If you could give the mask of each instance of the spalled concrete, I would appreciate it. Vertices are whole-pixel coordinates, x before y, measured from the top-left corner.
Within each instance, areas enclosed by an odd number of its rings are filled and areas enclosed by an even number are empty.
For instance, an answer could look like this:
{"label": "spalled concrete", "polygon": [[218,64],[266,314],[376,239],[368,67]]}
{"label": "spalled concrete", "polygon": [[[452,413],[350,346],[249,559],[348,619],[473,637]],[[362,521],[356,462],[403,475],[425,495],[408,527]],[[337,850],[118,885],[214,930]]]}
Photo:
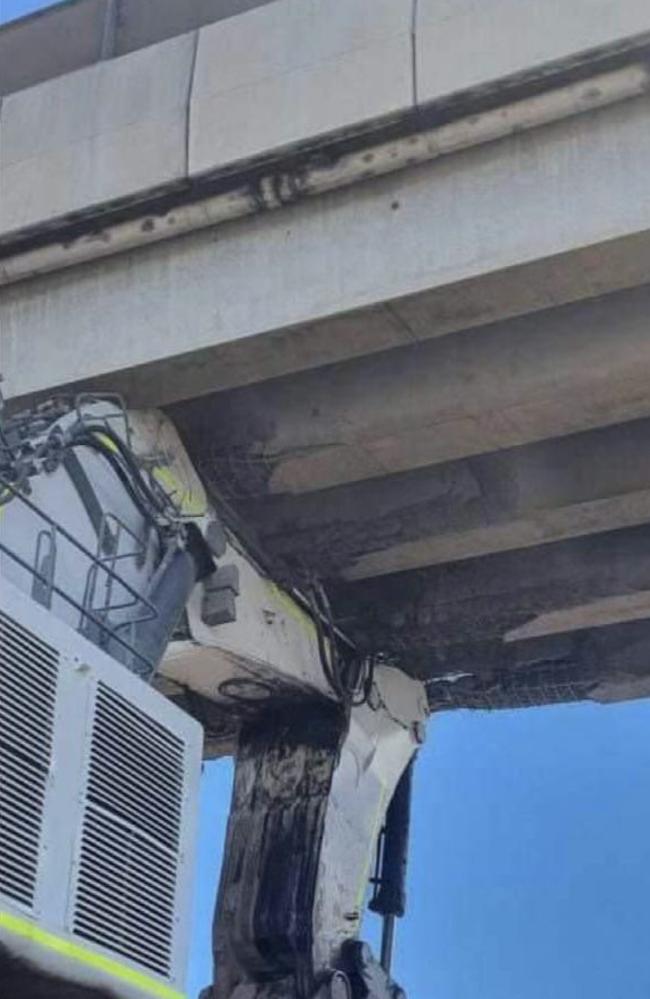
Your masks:
{"label": "spalled concrete", "polygon": [[[647,459],[650,436],[650,421],[644,420],[474,457],[464,460],[300,496],[265,497],[259,500],[238,503],[244,520],[255,524],[264,546],[284,571],[319,573],[327,577],[363,578],[459,560],[645,523],[650,519],[650,467]],[[217,466],[204,462],[205,474],[222,490],[225,484]]]}
{"label": "spalled concrete", "polygon": [[[227,0],[216,15],[207,0],[161,0],[155,24],[142,0],[83,0],[56,13],[79,25],[79,51],[71,56],[55,31],[52,58],[0,70],[0,91],[47,73],[54,79],[8,96],[0,109],[0,262],[0,360],[10,405],[63,388],[122,390],[130,405],[169,406],[218,502],[255,544],[260,563],[285,580],[325,577],[342,627],[367,647],[444,684],[430,691],[431,703],[491,707],[614,694],[606,686],[608,661],[618,671],[615,690],[645,690],[650,628],[648,425],[650,414],[650,201],[648,197],[650,12],[642,0],[496,1],[488,10],[476,0],[272,0]],[[484,677],[460,701],[449,670]],[[82,263],[71,251],[94,241],[114,256]],[[10,32],[43,32],[45,18],[0,32],[0,60]],[[54,251],[37,273],[24,261]]]}
{"label": "spalled concrete", "polygon": [[[646,619],[650,604],[638,599],[650,589],[650,529],[646,526],[551,544],[541,549],[516,551],[434,567],[415,573],[400,573],[381,579],[352,583],[338,590],[337,605],[341,620],[350,622],[358,640],[401,657],[406,649],[405,665],[409,656],[425,665],[428,657],[452,669],[470,661],[469,648],[485,660],[491,642],[498,658],[498,649],[510,635],[512,646],[519,635],[525,637],[523,626],[553,612],[579,607],[582,618],[565,631],[576,631],[583,627],[629,622],[631,616]],[[587,623],[585,608],[591,604],[596,606]],[[633,605],[633,615],[628,614],[629,605]]]}

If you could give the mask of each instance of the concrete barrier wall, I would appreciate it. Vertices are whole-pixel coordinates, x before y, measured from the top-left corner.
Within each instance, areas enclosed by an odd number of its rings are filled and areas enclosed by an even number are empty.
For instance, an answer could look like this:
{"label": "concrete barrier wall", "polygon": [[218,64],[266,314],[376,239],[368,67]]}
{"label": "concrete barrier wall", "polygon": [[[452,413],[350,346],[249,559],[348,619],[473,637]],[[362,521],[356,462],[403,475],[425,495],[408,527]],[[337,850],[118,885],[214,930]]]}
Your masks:
{"label": "concrete barrier wall", "polygon": [[187,100],[194,55],[193,35],[183,35],[110,62],[103,62],[4,98],[0,116],[0,229],[14,230],[98,204],[123,198],[182,179],[186,173],[185,147]]}
{"label": "concrete barrier wall", "polygon": [[0,97],[89,65],[100,60],[119,56],[265,4],[272,0],[67,0],[25,18],[0,26]]}
{"label": "concrete barrier wall", "polygon": [[344,130],[367,121],[410,109],[413,103],[411,35],[411,0],[321,0],[282,0],[242,16],[205,27],[200,32],[190,111],[189,169],[194,175],[320,135]]}
{"label": "concrete barrier wall", "polygon": [[102,55],[102,43],[108,0],[75,0],[75,2],[62,4],[0,27],[0,97],[43,81],[81,68],[99,60]]}
{"label": "concrete barrier wall", "polygon": [[494,81],[562,60],[569,60],[586,51],[620,44],[624,39],[650,31],[650,4],[645,0],[418,0],[416,38],[417,92],[420,102],[430,101],[466,88],[488,85]]}
{"label": "concrete barrier wall", "polygon": [[[26,78],[32,65],[74,68],[74,61],[99,59],[102,53],[133,50],[4,96],[0,108],[0,237],[77,213],[132,200],[266,153],[270,154],[388,121],[420,104],[438,101],[474,88],[571,61],[586,51],[623,45],[650,32],[650,4],[645,0],[422,0],[324,0],[275,0],[229,18],[224,14],[252,6],[251,0],[191,0],[78,0],[0,31],[0,75]],[[146,42],[199,23],[211,15],[213,22],[176,37],[139,47]],[[13,32],[23,46],[6,51]],[[60,32],[47,35],[48,24]]]}

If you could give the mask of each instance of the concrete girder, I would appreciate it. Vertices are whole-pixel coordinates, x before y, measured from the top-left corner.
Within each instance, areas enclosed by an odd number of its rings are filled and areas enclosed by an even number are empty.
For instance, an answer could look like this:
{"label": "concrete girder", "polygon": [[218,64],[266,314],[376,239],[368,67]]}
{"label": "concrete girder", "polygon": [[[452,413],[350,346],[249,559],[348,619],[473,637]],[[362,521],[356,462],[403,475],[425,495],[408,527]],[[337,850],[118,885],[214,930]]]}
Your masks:
{"label": "concrete girder", "polygon": [[429,678],[425,681],[430,705],[435,710],[463,707],[485,709],[523,707],[586,699],[604,703],[650,696],[650,627],[646,621],[615,625],[504,645],[497,642],[459,645],[440,653],[432,646],[425,670],[420,663],[420,671]]}
{"label": "concrete girder", "polygon": [[273,212],[9,287],[0,296],[0,347],[7,396],[22,397],[67,385],[109,383],[127,394],[130,405],[158,405],[452,332],[551,305],[649,281],[650,214],[645,166],[650,155],[647,97],[638,99],[496,142]]}
{"label": "concrete girder", "polygon": [[[510,552],[354,583],[336,585],[333,590],[340,623],[358,640],[399,658],[406,668],[426,671],[431,661],[458,669],[462,666],[465,649],[480,646],[504,647],[530,636],[555,635],[650,618],[650,527],[644,526],[550,544],[543,547]],[[557,628],[551,615],[563,612],[562,632]]]}
{"label": "concrete girder", "polygon": [[253,525],[265,550],[280,569],[297,572],[308,571],[327,578],[359,579],[479,556],[650,522],[650,420],[642,420],[479,456],[299,496],[279,496],[241,503],[240,513],[245,522]]}
{"label": "concrete girder", "polygon": [[650,342],[647,331],[650,297],[649,286],[410,346],[222,394],[174,408],[174,415],[200,468],[231,488],[235,496],[306,492],[372,478],[647,416],[650,412]]}

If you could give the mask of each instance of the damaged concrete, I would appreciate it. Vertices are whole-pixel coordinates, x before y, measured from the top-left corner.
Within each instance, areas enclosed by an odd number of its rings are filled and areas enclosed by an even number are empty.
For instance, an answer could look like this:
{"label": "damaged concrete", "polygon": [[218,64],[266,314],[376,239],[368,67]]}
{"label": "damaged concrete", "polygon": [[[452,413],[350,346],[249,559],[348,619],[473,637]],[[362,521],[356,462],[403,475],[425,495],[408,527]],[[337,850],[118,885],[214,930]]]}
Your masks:
{"label": "damaged concrete", "polygon": [[[498,38],[487,21],[477,40],[492,39],[475,57],[466,26],[482,16],[469,2],[376,4],[355,0],[334,20],[327,4],[314,0],[313,15],[323,32],[309,33],[304,9],[280,0],[205,27],[202,0],[177,9],[165,0],[153,35],[147,35],[138,0],[123,0],[101,41],[103,64],[85,51],[86,68],[6,99],[0,125],[11,130],[12,108],[31,108],[38,125],[55,91],[81,94],[85,116],[75,117],[72,97],[52,129],[14,135],[4,152],[21,180],[20,162],[67,155],[76,168],[81,147],[126,149],[126,130],[145,135],[159,105],[176,110],[175,154],[142,175],[124,169],[120,192],[82,191],[73,170],[64,173],[59,194],[90,202],[73,212],[7,234],[3,250],[56,248],[58,274],[12,273],[5,255],[0,328],[5,393],[13,406],[58,387],[120,390],[131,405],[168,406],[216,502],[253,544],[261,565],[283,582],[324,578],[343,622],[363,643],[437,679],[449,666],[513,670],[523,646],[644,624],[650,586],[640,557],[650,506],[646,455],[650,417],[648,143],[648,10],[639,0],[582,0],[550,21],[538,0],[526,9],[539,26],[533,50],[508,41],[523,37],[518,6],[504,0],[513,22]],[[95,137],[96,108],[79,82],[139,70],[147,96],[151,50],[177,51],[172,99],[119,103]],[[346,106],[321,85],[329,61],[340,68],[344,91],[355,52],[381,71],[389,49],[391,74]],[[309,121],[284,115],[287,79],[305,81]],[[239,197],[255,215],[209,215],[207,197]],[[87,244],[110,249],[109,260],[62,259]],[[254,112],[261,124],[245,136],[232,124]],[[112,226],[135,225],[137,241],[120,243]],[[319,188],[314,178],[338,173],[342,186]],[[59,11],[95,12],[103,6],[87,1]],[[180,211],[196,212],[187,231],[176,227]],[[45,15],[23,26],[37,35],[48,21]],[[97,39],[84,20],[83,40],[96,52]],[[251,25],[260,48],[246,61]],[[441,58],[435,39],[445,36],[450,44]],[[294,57],[305,34],[305,64]],[[178,237],[148,246],[161,232]]]}
{"label": "damaged concrete", "polygon": [[[635,599],[638,593],[650,590],[650,527],[644,526],[549,544],[541,548],[504,553],[339,586],[338,607],[343,619],[364,622],[358,633],[372,638],[378,649],[420,648],[424,657],[428,646],[439,648],[447,644],[505,639],[508,633],[543,614],[562,609],[585,605],[615,596]],[[637,604],[640,616],[645,616],[644,604]],[[608,610],[606,624],[613,623],[613,615]],[[624,601],[619,608],[619,614],[625,614]],[[590,623],[597,626],[599,621],[595,617]]]}
{"label": "damaged concrete", "polygon": [[322,369],[235,390],[177,408],[173,411],[203,472],[210,466],[235,496],[302,493],[376,477],[648,416],[650,407],[645,387],[650,377],[650,351],[646,332],[650,290],[648,286],[580,303],[399,348]]}
{"label": "damaged concrete", "polygon": [[550,541],[645,523],[650,515],[650,469],[647,462],[650,420],[633,422],[402,473],[297,496],[272,496],[257,500],[238,499],[242,518],[256,525],[261,542],[280,570],[297,573],[315,572],[323,576],[359,579],[546,543]]}

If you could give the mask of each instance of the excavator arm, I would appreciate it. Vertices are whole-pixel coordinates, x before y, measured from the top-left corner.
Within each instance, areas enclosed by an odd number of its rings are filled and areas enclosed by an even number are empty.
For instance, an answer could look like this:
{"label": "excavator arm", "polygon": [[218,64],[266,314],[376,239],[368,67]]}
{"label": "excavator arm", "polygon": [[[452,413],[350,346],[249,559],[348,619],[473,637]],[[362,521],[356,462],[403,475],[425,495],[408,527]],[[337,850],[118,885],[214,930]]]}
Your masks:
{"label": "excavator arm", "polygon": [[[205,727],[205,755],[234,755],[235,779],[213,929],[215,974],[202,999],[398,999],[404,994],[389,976],[393,919],[403,911],[403,878],[411,763],[425,733],[427,706],[423,685],[384,662],[363,657],[334,626],[323,586],[312,580],[303,590],[281,588],[213,506],[172,424],[159,412],[127,412],[115,397],[57,400],[2,421],[0,461],[0,575],[68,624],[81,609],[79,630],[113,659],[199,719]],[[386,929],[380,962],[358,938],[373,870],[373,907],[384,915]],[[64,980],[46,974],[35,971],[19,996],[63,995]],[[92,997],[104,993],[83,988],[74,995]],[[381,840],[383,863],[372,866]],[[10,955],[14,974],[25,968]]]}

